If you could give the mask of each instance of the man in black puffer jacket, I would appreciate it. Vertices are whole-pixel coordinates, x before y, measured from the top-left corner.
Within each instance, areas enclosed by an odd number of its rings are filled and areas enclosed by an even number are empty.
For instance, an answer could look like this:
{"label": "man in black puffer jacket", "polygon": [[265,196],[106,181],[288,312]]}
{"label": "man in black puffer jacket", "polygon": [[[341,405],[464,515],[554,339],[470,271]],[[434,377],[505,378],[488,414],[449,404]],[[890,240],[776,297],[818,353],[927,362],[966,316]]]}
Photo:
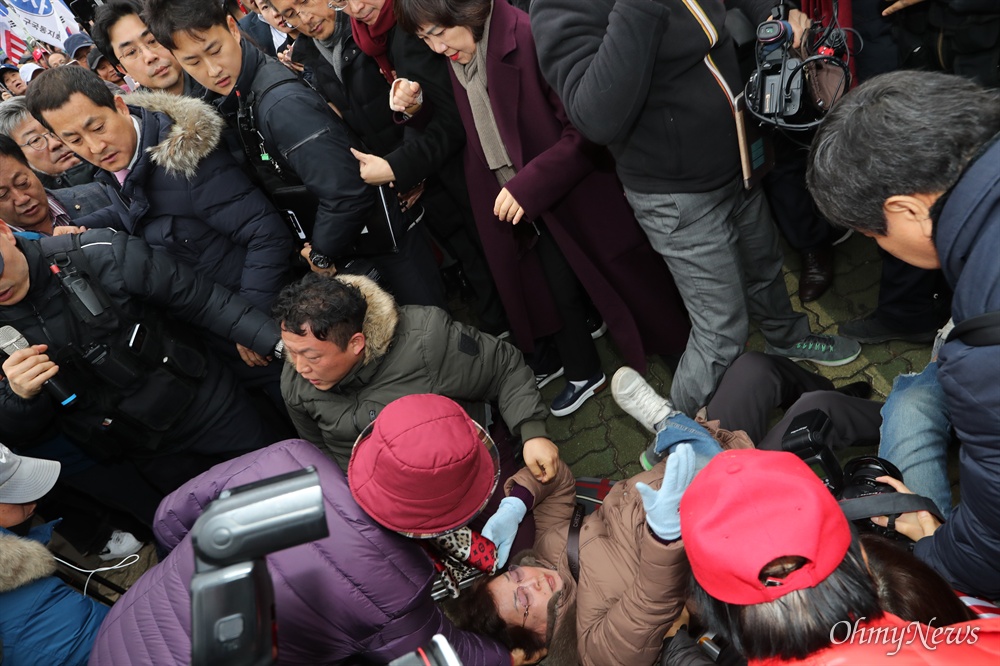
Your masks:
{"label": "man in black puffer jacket", "polygon": [[259,155],[263,163],[274,164],[295,176],[317,205],[308,249],[305,253],[316,272],[333,272],[358,253],[357,245],[366,229],[370,232],[385,228],[387,216],[395,222],[396,248],[385,245],[365,249],[400,302],[447,307],[434,260],[422,228],[403,217],[392,190],[371,188],[360,178],[357,161],[351,153],[347,127],[320,95],[301,82],[284,66],[246,43],[233,19],[218,5],[197,0],[149,0],[144,18],[159,43],[171,50],[184,69],[211,92],[209,98],[233,126],[252,124],[246,150]]}
{"label": "man in black puffer jacket", "polygon": [[[203,327],[264,357],[274,354],[281,335],[275,322],[243,299],[160,252],[154,252],[141,239],[107,230],[33,240],[16,237],[7,225],[0,222],[0,326],[10,326],[20,332],[31,346],[14,352],[9,339],[2,340],[10,352],[1,369],[7,381],[0,385],[0,429],[11,442],[36,441],[57,427],[99,460],[129,459],[164,493],[218,462],[265,445],[271,441],[254,407],[229,371],[202,344],[192,327]],[[66,284],[75,277],[90,287],[91,299],[73,297]]]}
{"label": "man in black puffer jacket", "polygon": [[[96,178],[106,185],[114,205],[105,211],[80,219],[77,223],[88,228],[111,227],[140,236],[155,249],[161,249],[216,282],[242,295],[265,312],[287,280],[293,249],[292,235],[263,192],[256,188],[224,147],[219,147],[224,123],[204,102],[164,93],[136,93],[118,100],[88,72],[64,68],[37,79],[39,86],[28,101],[30,111],[58,135],[66,135],[74,150],[102,169]],[[76,125],[96,114],[104,115],[105,134],[117,134],[123,139],[91,142]]]}

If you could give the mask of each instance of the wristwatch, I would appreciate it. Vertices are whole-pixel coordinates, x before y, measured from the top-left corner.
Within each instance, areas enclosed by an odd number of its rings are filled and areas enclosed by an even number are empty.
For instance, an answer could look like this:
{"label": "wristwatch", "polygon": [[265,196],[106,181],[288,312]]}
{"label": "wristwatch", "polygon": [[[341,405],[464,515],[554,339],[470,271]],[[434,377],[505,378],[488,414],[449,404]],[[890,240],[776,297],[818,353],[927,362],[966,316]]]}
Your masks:
{"label": "wristwatch", "polygon": [[273,352],[275,358],[279,360],[283,359],[285,345],[283,340],[279,339],[274,348]]}
{"label": "wristwatch", "polygon": [[312,250],[309,257],[310,262],[317,268],[322,269],[328,269],[334,264],[331,258],[316,251],[317,250]]}

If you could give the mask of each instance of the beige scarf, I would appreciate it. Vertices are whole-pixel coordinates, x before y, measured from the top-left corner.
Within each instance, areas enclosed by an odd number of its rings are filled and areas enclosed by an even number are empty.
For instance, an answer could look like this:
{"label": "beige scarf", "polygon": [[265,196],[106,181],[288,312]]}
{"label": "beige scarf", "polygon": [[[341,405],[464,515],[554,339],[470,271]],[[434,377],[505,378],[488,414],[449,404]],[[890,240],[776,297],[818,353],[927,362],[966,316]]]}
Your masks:
{"label": "beige scarf", "polygon": [[494,173],[502,188],[516,173],[499,132],[490,102],[487,87],[487,66],[486,61],[492,9],[485,23],[483,35],[477,46],[473,59],[467,64],[463,65],[454,61],[450,63],[458,81],[467,92],[478,136],[489,167]]}

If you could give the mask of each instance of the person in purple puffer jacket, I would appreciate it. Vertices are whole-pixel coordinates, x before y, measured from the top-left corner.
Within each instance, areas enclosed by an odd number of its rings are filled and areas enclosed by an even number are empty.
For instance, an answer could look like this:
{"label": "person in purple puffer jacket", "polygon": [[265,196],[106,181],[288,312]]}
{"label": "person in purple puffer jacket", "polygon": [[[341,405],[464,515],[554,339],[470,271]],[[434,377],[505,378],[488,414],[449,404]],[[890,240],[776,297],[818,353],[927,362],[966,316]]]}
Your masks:
{"label": "person in purple puffer jacket", "polygon": [[89,663],[95,666],[146,664],[188,664],[191,658],[189,585],[194,572],[194,555],[189,532],[198,517],[223,490],[313,465],[320,476],[330,537],[268,555],[267,562],[274,584],[279,664],[331,664],[362,656],[367,662],[384,663],[413,651],[440,632],[448,639],[466,666],[509,666],[512,656],[493,641],[453,628],[430,597],[435,571],[430,559],[417,543],[383,529],[354,502],[341,468],[312,445],[302,440],[287,440],[216,466],[167,495],[157,511],[154,527],[159,545],[170,553],[159,565],[145,573],[112,608],[100,629]]}

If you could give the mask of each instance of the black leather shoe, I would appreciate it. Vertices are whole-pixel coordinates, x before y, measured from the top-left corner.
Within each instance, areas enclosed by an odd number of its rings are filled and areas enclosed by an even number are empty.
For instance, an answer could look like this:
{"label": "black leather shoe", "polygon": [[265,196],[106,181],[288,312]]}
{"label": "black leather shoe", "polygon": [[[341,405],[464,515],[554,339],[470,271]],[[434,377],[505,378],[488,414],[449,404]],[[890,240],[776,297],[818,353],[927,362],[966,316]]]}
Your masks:
{"label": "black leather shoe", "polygon": [[865,317],[849,321],[839,325],[839,334],[844,337],[855,340],[863,344],[877,344],[887,342],[891,340],[899,340],[916,343],[928,344],[933,342],[937,332],[936,328],[920,331],[903,331],[892,329],[882,322],[874,312]]}
{"label": "black leather shoe", "polygon": [[802,252],[802,267],[799,282],[799,297],[801,302],[805,303],[817,300],[832,284],[834,273],[833,251],[831,247],[826,247],[813,251]]}

